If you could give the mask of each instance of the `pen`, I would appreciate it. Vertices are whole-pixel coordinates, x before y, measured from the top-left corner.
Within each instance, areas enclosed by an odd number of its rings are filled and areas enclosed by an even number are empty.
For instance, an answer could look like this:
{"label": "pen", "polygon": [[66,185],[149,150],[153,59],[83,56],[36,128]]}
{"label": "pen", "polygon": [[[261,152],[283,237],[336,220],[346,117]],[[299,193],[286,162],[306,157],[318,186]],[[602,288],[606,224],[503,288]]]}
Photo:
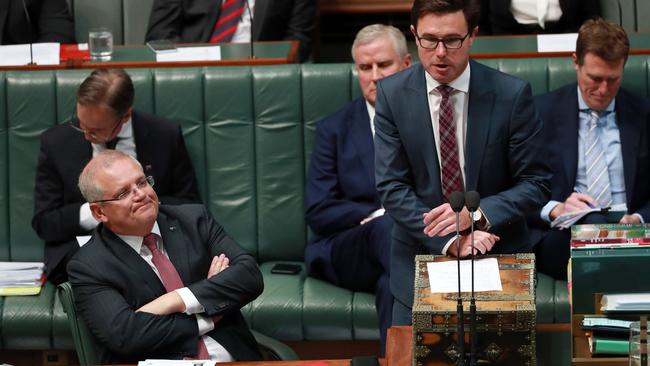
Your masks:
{"label": "pen", "polygon": [[[593,208],[597,208],[595,206],[588,202],[585,202],[589,207],[590,208],[595,209]],[[576,187],[574,190],[576,193],[583,193],[580,189]]]}

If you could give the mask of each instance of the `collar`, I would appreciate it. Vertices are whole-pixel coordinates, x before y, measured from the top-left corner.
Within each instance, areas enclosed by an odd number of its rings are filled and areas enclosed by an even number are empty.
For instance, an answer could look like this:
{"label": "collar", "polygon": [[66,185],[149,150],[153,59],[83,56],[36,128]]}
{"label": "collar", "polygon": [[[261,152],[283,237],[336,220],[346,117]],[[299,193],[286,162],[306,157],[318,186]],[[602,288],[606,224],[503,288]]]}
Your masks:
{"label": "collar", "polygon": [[[139,254],[142,246],[144,237],[143,236],[123,235],[115,234],[131,247]],[[153,226],[151,232],[155,234],[161,239],[161,233],[157,221],[155,221]]]}
{"label": "collar", "polygon": [[[586,103],[584,100],[580,90],[579,86],[576,86],[578,95],[578,103],[579,111],[589,113],[591,109]],[[605,114],[609,113],[614,112],[615,106],[615,102],[616,98],[613,98],[609,105],[606,107],[604,111],[597,111],[600,116],[602,116]],[[603,113],[606,112],[608,113]]]}
{"label": "collar", "polygon": [[117,135],[120,139],[131,139],[133,135],[132,121],[132,117],[130,117],[123,125],[120,131]]}
{"label": "collar", "polygon": [[[466,93],[468,93],[470,81],[470,65],[469,61],[464,71],[454,80],[448,84],[451,87],[456,90]],[[425,75],[426,85],[428,94],[430,94],[441,84],[432,77],[425,69],[424,71]]]}

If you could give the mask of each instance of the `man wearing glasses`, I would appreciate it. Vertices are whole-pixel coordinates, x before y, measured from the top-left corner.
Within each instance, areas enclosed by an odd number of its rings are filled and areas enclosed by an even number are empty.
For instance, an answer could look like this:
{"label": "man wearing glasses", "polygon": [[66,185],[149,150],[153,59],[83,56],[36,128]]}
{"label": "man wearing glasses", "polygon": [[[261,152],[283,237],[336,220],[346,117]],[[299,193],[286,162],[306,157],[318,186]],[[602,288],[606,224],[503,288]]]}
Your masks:
{"label": "man wearing glasses", "polygon": [[94,71],[83,81],[78,90],[76,100],[76,111],[69,122],[51,128],[42,134],[35,186],[33,228],[45,242],[45,260],[47,277],[54,285],[63,282],[67,279],[65,267],[70,258],[80,248],[75,236],[88,234],[98,223],[91,213],[77,186],[78,174],[92,157],[108,149],[117,149],[139,160],[147,174],[155,178],[157,193],[165,204],[200,202],[194,171],[186,149],[182,133],[178,125],[168,120],[142,112],[133,110],[134,88],[130,76],[122,69],[99,69]]}
{"label": "man wearing glasses", "polygon": [[187,357],[227,362],[261,359],[256,342],[240,312],[241,307],[253,300],[263,291],[263,280],[255,259],[238,245],[212,217],[203,205],[191,204],[173,206],[161,204],[152,186],[153,182],[134,158],[122,152],[109,150],[100,153],[89,162],[79,177],[79,189],[88,202],[93,216],[100,222],[91,239],[69,262],[68,271],[80,314],[99,343],[98,362],[102,364],[133,364],[142,359],[181,359]]}
{"label": "man wearing glasses", "polygon": [[411,14],[411,31],[417,40],[420,64],[379,82],[376,104],[375,129],[375,163],[376,183],[383,206],[394,219],[390,277],[391,287],[395,300],[393,307],[393,325],[410,324],[414,288],[414,257],[419,254],[444,254],[456,257],[467,257],[472,249],[470,236],[461,234],[459,249],[455,240],[455,213],[450,209],[449,196],[456,191],[477,191],[481,196],[480,207],[472,218],[464,208],[460,216],[460,231],[468,229],[473,221],[475,226],[474,245],[477,254],[528,252],[525,213],[540,208],[548,198],[550,174],[539,153],[542,124],[534,107],[529,84],[470,60],[469,49],[478,30],[477,24],[479,12],[476,2],[469,0],[415,0]]}

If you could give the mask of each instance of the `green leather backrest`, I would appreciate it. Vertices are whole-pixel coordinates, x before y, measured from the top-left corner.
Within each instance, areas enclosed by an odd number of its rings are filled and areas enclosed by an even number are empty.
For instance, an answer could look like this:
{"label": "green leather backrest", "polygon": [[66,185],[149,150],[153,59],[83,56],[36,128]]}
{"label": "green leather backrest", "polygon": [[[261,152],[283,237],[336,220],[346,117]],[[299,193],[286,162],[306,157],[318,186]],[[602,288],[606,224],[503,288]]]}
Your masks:
{"label": "green leather backrest", "polygon": [[123,24],[124,44],[143,44],[145,39],[149,17],[153,3],[153,0],[123,0]]}
{"label": "green leather backrest", "polygon": [[[304,182],[317,122],[360,94],[353,64],[305,64],[280,66],[136,69],[129,70],[136,88],[136,108],[173,119],[182,126],[191,158],[196,171],[202,198],[214,215],[239,242],[262,262],[272,260],[302,260],[308,233],[303,217]],[[46,129],[69,118],[74,108],[74,96],[79,83],[88,75],[88,69],[39,72],[0,72],[0,153],[0,202],[0,258],[7,260],[42,260],[42,244],[31,228],[33,189],[40,134]],[[538,58],[534,59],[501,59],[480,61],[530,81],[536,95],[575,81],[575,72],[570,58]],[[648,61],[646,56],[632,56],[627,64],[623,85],[641,96],[648,96]]]}
{"label": "green leather backrest", "polygon": [[75,26],[75,33],[77,42],[82,43],[87,42],[89,30],[93,28],[102,27],[108,28],[112,33],[116,45],[124,44],[123,19],[123,9],[122,0],[72,0],[72,7]]}

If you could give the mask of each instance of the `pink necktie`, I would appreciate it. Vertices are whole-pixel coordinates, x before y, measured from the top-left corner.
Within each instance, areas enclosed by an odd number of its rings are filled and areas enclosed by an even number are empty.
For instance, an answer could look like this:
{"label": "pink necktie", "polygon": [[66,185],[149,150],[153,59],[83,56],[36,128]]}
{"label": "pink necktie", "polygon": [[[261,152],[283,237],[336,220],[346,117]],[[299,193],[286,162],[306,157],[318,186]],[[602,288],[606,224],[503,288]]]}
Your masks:
{"label": "pink necktie", "polygon": [[459,152],[456,137],[456,125],[454,121],[454,112],[452,103],[449,100],[449,96],[453,89],[447,85],[440,85],[436,88],[441,95],[441,100],[439,108],[439,129],[440,149],[442,180],[442,191],[445,202],[449,202],[449,196],[455,191],[463,191],[463,184],[459,161]]}
{"label": "pink necktie", "polygon": [[[157,244],[156,234],[152,233],[144,237],[143,244],[152,252],[152,261],[159,273],[164,286],[167,292],[170,292],[178,289],[184,287],[183,282],[173,264],[168,258],[159,251]],[[204,342],[200,337],[198,343],[198,355],[197,359],[210,359],[210,357]]]}

